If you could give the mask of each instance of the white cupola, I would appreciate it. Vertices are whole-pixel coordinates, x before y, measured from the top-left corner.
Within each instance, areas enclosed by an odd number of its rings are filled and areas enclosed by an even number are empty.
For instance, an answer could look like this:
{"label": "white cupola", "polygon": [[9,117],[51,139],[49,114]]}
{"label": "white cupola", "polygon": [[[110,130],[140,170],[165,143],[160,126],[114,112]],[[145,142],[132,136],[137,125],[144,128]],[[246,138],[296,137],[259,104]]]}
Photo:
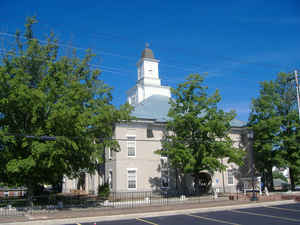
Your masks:
{"label": "white cupola", "polygon": [[137,84],[127,92],[127,99],[130,104],[135,105],[141,102],[149,97],[153,95],[161,95],[171,97],[170,87],[166,86],[161,86],[161,81],[159,77],[159,70],[158,66],[160,61],[154,58],[154,55],[152,51],[149,47],[149,44],[146,44],[146,46],[142,53],[141,57],[137,63],[137,73],[138,75]]}
{"label": "white cupola", "polygon": [[159,78],[159,73],[158,68],[159,60],[155,59],[152,50],[150,49],[148,44],[146,44],[146,48],[143,50],[142,55],[140,59],[137,64],[138,74],[138,82],[141,84],[157,85],[160,86],[161,82]]}

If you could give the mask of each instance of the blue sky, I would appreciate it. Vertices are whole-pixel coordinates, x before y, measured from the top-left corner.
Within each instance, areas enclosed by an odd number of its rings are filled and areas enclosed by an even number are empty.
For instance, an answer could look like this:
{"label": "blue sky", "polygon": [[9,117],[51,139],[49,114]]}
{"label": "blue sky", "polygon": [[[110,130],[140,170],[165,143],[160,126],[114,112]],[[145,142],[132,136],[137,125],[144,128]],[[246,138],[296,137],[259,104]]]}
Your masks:
{"label": "blue sky", "polygon": [[[220,106],[226,110],[235,109],[237,113],[237,118],[247,122],[251,100],[258,95],[260,81],[274,79],[279,71],[288,72],[300,68],[300,47],[299,43],[300,31],[300,0],[288,0],[210,1],[166,1],[159,0],[145,1],[108,1],[74,1],[0,0],[0,32],[14,33],[18,28],[22,30],[27,16],[36,16],[39,22],[34,29],[39,38],[43,40],[50,31],[54,31],[61,43],[72,45],[80,48],[77,53],[83,54],[82,49],[91,48],[97,55],[92,63],[100,65],[103,71],[102,78],[105,82],[114,87],[113,96],[113,103],[118,105],[126,101],[126,91],[135,84],[137,78],[136,64],[147,41],[149,42],[156,58],[160,59],[160,76],[164,84],[175,87],[179,82],[183,82],[186,76],[191,73],[205,74],[206,78],[205,82],[211,92],[219,88],[222,98],[222,102]],[[8,44],[12,39],[6,36],[0,36],[2,43]],[[62,50],[68,55],[68,48]]]}

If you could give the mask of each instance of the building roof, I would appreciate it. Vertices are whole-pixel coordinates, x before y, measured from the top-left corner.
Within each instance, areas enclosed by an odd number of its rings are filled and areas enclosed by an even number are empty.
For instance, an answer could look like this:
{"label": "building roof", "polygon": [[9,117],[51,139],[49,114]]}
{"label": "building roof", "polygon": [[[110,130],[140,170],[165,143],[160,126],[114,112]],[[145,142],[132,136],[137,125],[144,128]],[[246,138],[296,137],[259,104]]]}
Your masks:
{"label": "building roof", "polygon": [[[169,99],[169,97],[165,96],[157,95],[153,95],[151,96],[140,103],[136,105],[131,115],[139,119],[147,119],[154,120],[158,122],[166,122],[171,119],[168,116],[168,112],[170,108]],[[246,126],[246,123],[242,121],[235,119],[233,119],[230,123],[232,127],[242,127]]]}
{"label": "building roof", "polygon": [[154,59],[154,55],[152,50],[149,48],[149,44],[146,44],[146,46],[142,53],[142,58],[149,58]]}
{"label": "building roof", "polygon": [[165,96],[157,95],[153,95],[151,96],[140,103],[136,105],[131,115],[140,119],[151,119],[155,120],[159,122],[165,122],[169,120],[170,119],[167,115],[170,107],[169,103],[169,97]]}
{"label": "building roof", "polygon": [[247,126],[247,123],[245,122],[234,118],[230,123],[231,126],[234,127],[243,127]]}

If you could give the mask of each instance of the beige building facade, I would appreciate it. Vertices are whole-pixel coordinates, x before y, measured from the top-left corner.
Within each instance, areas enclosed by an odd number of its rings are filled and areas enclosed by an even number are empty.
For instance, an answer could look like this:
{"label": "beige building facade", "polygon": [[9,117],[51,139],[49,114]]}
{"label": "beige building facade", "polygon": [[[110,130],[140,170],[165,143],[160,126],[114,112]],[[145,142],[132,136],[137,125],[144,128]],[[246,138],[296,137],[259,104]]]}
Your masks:
{"label": "beige building facade", "polygon": [[[165,123],[146,120],[140,120],[127,124],[118,124],[116,127],[116,139],[120,140],[119,142],[121,151],[116,152],[108,150],[106,156],[106,165],[105,172],[108,181],[111,185],[111,190],[116,192],[143,191],[176,190],[176,179],[173,169],[168,167],[167,158],[159,156],[155,151],[161,148],[161,140],[164,134]],[[226,158],[220,160],[227,165],[226,171],[211,173],[211,184],[212,188],[220,192],[228,192],[232,193],[236,192],[241,177],[246,177],[250,175],[250,166],[247,160],[244,166],[240,168],[235,163],[228,163]],[[243,148],[248,156],[246,160],[251,156],[249,154],[251,151],[247,135],[248,131],[246,127],[231,127],[230,136],[234,142],[235,147]],[[194,187],[192,177],[187,176],[188,190],[192,192]],[[149,132],[154,135],[149,137]]]}

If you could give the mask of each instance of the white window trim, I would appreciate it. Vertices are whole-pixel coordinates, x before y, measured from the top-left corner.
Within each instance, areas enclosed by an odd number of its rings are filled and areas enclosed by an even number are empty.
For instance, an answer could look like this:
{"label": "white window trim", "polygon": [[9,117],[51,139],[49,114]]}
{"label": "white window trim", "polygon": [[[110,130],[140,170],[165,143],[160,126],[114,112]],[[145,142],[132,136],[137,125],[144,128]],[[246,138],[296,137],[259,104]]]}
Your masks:
{"label": "white window trim", "polygon": [[[233,186],[235,182],[234,183],[234,178],[233,171],[235,170],[231,169],[228,169],[226,170],[227,174],[227,185],[229,186]],[[232,176],[232,184],[229,184],[229,178],[228,180],[229,177],[228,170],[231,170]]]}
{"label": "white window trim", "polygon": [[135,147],[135,155],[133,156],[128,155],[128,140],[126,141],[127,147],[127,157],[131,158],[135,158],[137,154],[136,143],[136,135],[126,135],[127,139],[129,138],[127,137],[134,137],[135,139],[134,143],[135,141],[134,149]]}
{"label": "white window trim", "polygon": [[[127,183],[126,183],[128,191],[129,190],[137,190],[137,183],[138,185],[137,178],[137,168],[127,168],[127,175],[126,173],[127,179]],[[128,177],[128,171],[135,171],[136,177],[135,175],[136,187],[134,188],[129,188],[128,185],[128,180],[129,182]]]}
{"label": "white window trim", "polygon": [[[113,188],[113,173],[112,169],[109,169],[109,177],[111,184],[109,184],[109,187],[111,191]],[[111,173],[111,177],[110,175]]]}
{"label": "white window trim", "polygon": [[108,147],[108,159],[112,160],[110,159],[112,159],[111,155],[112,157],[111,149],[112,148]]}
{"label": "white window trim", "polygon": [[[161,189],[164,189],[165,190],[170,188],[170,174],[169,170],[164,170],[162,171],[161,170],[161,180],[160,185]],[[164,171],[165,172],[167,172],[167,180],[168,186],[166,187],[163,186],[162,176],[162,172]]]}
{"label": "white window trim", "polygon": [[[160,163],[161,163],[161,159],[162,160],[167,163],[168,163],[168,157],[162,156],[160,158]],[[162,165],[160,167],[161,170],[166,170],[169,168],[167,167],[168,168],[163,168]]]}
{"label": "white window trim", "polygon": [[[170,184],[169,183],[170,179],[169,175],[170,177],[170,172],[168,167],[166,168],[161,167],[160,170],[161,168],[161,178],[160,187],[165,190],[170,188]],[[168,186],[166,187],[163,186],[162,181],[162,171],[167,172],[167,174]],[[161,155],[160,160],[167,161],[168,161],[168,157],[164,156],[162,156]]]}

